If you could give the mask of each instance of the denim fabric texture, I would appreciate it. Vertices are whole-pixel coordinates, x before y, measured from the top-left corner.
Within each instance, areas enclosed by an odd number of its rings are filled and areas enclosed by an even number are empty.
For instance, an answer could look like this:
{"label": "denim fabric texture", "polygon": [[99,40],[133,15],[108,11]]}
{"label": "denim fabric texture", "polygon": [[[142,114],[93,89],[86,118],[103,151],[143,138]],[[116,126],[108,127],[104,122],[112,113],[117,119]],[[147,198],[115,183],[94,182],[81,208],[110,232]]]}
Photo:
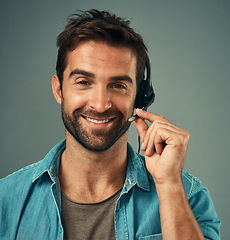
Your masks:
{"label": "denim fabric texture", "polygon": [[[59,143],[46,155],[44,159],[36,163],[26,167],[0,180],[0,240],[22,239],[25,240],[63,239],[63,228],[61,222],[61,191],[58,176],[59,159],[66,146],[65,139]],[[115,219],[116,239],[121,240],[131,240],[135,239],[142,240],[162,240],[158,198],[154,182],[151,176],[146,169],[143,157],[134,152],[131,146],[128,143],[128,164],[126,178],[122,191],[116,205],[115,214]],[[219,240],[220,236],[219,230],[220,226],[220,221],[217,215],[212,201],[208,191],[201,183],[200,180],[183,170],[183,181],[188,200],[195,217],[199,224],[206,239]]]}

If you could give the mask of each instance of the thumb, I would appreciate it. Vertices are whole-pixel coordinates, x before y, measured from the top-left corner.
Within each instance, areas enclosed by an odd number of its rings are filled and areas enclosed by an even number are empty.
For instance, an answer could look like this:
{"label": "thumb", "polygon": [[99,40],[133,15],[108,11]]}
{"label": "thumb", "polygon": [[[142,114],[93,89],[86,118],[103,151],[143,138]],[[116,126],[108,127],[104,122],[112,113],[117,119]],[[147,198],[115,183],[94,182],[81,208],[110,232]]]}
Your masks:
{"label": "thumb", "polygon": [[141,142],[143,142],[145,135],[148,129],[148,125],[147,124],[142,118],[139,118],[137,119],[133,122],[137,130],[139,137],[140,135]]}

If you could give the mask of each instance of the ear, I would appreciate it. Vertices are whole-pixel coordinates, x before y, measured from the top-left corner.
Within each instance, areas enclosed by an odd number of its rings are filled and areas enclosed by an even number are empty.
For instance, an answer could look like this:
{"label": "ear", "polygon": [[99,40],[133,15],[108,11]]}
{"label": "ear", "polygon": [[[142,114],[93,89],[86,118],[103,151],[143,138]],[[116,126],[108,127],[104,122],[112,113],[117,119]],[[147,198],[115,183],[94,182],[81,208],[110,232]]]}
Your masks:
{"label": "ear", "polygon": [[58,77],[55,73],[55,75],[53,75],[52,80],[52,88],[53,94],[57,102],[60,104],[62,103],[62,94],[60,82]]}

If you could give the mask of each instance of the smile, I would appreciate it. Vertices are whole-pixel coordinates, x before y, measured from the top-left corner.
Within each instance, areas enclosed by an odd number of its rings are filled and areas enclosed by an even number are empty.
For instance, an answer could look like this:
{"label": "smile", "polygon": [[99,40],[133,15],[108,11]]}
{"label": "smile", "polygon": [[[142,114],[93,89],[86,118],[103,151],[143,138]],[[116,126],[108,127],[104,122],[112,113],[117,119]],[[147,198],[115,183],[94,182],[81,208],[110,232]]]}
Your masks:
{"label": "smile", "polygon": [[98,120],[87,117],[83,117],[88,121],[93,123],[100,124],[107,123],[113,120],[115,118],[100,120]]}

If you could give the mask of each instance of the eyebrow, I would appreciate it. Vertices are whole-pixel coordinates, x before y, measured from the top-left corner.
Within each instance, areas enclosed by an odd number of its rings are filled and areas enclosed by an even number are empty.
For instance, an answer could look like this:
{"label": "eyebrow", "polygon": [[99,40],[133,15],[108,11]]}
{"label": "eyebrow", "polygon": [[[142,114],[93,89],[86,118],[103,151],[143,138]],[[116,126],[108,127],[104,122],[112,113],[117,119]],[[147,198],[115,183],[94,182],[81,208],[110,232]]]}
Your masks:
{"label": "eyebrow", "polygon": [[[93,78],[96,76],[92,73],[84,70],[78,69],[77,68],[72,71],[71,72],[69,75],[69,79],[75,75],[83,75],[87,77]],[[112,81],[126,81],[132,84],[133,84],[133,81],[131,77],[127,75],[117,75],[119,76],[114,76],[109,79]]]}
{"label": "eyebrow", "polygon": [[91,77],[92,78],[96,76],[92,73],[79,69],[74,69],[69,75],[69,80],[72,76],[77,75],[83,75],[87,77]]}
{"label": "eyebrow", "polygon": [[126,81],[132,84],[133,84],[133,81],[131,77],[127,75],[122,75],[120,76],[115,76],[110,78],[110,80],[115,81]]}

